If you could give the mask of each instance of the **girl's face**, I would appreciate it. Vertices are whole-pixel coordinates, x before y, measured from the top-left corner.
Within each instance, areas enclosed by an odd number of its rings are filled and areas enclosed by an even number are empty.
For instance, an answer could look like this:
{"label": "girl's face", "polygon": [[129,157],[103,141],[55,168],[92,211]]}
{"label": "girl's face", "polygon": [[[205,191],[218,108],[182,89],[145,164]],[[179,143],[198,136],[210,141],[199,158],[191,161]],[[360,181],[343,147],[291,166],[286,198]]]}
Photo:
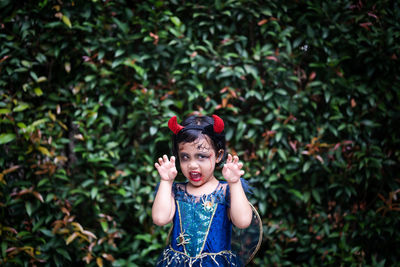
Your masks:
{"label": "girl's face", "polygon": [[214,174],[215,166],[219,161],[214,150],[212,146],[211,141],[208,136],[204,136],[197,139],[193,142],[189,143],[178,143],[178,153],[180,164],[181,169],[183,174],[189,181],[193,186],[198,187],[214,179],[215,179]]}

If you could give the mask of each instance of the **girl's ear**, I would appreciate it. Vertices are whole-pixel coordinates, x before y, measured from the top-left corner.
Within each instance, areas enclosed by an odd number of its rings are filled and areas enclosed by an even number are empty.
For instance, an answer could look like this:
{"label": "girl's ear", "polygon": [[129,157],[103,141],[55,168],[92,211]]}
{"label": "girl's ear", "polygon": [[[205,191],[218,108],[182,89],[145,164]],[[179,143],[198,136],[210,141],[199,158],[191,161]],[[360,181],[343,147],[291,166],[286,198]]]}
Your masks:
{"label": "girl's ear", "polygon": [[222,149],[221,149],[217,152],[216,159],[216,163],[219,163],[222,159],[224,154],[224,150]]}

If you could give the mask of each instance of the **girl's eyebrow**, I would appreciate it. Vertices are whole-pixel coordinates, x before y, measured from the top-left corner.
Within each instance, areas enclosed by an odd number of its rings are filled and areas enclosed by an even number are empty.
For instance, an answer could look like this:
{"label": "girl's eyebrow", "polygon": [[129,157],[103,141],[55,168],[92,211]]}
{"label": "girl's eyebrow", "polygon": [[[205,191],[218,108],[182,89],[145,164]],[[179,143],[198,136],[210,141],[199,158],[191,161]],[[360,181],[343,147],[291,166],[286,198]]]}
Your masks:
{"label": "girl's eyebrow", "polygon": [[207,157],[211,155],[208,153],[197,153],[194,155],[199,156],[207,156]]}
{"label": "girl's eyebrow", "polygon": [[[196,153],[193,155],[198,156],[210,156],[210,153],[206,153],[198,152],[200,153]],[[184,152],[180,152],[179,155],[182,156],[189,156],[189,153]]]}

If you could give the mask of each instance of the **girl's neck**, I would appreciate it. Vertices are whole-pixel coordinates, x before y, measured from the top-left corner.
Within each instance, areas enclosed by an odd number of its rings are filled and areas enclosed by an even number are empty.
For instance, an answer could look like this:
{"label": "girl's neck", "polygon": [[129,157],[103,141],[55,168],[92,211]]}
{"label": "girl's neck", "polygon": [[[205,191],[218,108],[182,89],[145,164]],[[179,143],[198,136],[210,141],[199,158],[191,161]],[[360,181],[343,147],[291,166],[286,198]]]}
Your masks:
{"label": "girl's neck", "polygon": [[214,177],[208,181],[200,186],[194,186],[189,182],[187,183],[186,188],[187,193],[188,193],[195,196],[199,196],[206,195],[210,194],[215,191],[215,190],[219,184],[219,181]]}

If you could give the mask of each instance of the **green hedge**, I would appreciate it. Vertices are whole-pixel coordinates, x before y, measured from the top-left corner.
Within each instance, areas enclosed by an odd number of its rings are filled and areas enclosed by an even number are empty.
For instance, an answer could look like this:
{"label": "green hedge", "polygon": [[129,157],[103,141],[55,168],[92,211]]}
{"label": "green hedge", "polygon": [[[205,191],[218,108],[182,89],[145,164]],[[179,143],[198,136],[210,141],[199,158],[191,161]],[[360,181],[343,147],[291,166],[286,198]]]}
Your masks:
{"label": "green hedge", "polygon": [[26,1],[2,0],[0,4],[0,255],[0,264],[4,266],[152,266],[165,243],[168,227],[157,227],[150,221],[154,187],[159,179],[153,165],[156,158],[170,151],[170,134],[165,122],[174,114],[181,119],[190,113],[217,114],[226,120],[229,151],[240,155],[246,170],[245,177],[255,188],[251,201],[257,206],[263,219],[264,235],[263,245],[251,264],[259,266],[395,266],[399,260],[400,235],[397,228],[400,222],[399,136],[400,92],[400,7],[396,1],[258,1],[251,0],[209,1],[107,1],[94,0],[58,1],[54,0]]}

